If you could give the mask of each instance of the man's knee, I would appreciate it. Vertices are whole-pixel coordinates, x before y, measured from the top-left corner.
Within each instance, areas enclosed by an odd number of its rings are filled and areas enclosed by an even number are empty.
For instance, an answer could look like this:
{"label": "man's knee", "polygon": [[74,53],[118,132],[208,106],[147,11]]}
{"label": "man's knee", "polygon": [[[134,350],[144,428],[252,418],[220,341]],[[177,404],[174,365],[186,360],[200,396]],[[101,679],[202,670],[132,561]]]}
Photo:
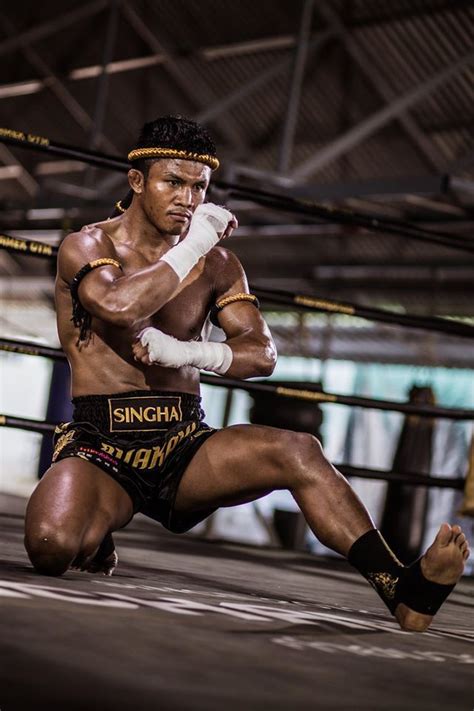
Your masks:
{"label": "man's knee", "polygon": [[285,435],[281,440],[280,445],[284,450],[287,461],[287,467],[289,472],[291,472],[291,484],[312,484],[316,483],[327,476],[331,476],[334,471],[325,456],[320,442],[316,437],[308,433],[299,432],[285,431]]}
{"label": "man's knee", "polygon": [[69,568],[72,562],[79,552],[80,541],[62,526],[41,525],[32,530],[28,530],[25,536],[25,547],[33,567],[41,574],[56,576],[61,575]]}

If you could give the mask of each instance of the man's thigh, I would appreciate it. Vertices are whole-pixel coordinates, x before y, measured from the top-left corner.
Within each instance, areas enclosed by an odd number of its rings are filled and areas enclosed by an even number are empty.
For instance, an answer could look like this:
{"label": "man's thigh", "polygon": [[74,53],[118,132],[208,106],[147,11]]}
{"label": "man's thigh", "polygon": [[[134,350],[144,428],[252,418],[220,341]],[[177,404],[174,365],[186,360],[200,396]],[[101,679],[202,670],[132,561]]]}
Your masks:
{"label": "man's thigh", "polygon": [[133,515],[132,501],[126,491],[110,476],[93,464],[77,457],[68,457],[52,465],[39,482],[28,503],[26,518],[26,529],[46,522],[61,525],[67,524],[69,530],[80,529],[95,522],[98,517],[109,523],[111,529],[121,528]]}
{"label": "man's thigh", "polygon": [[264,426],[252,425],[237,425],[220,430],[205,442],[194,456],[187,468],[180,483],[175,503],[175,509],[182,512],[217,506],[230,506],[254,500],[276,489],[287,488],[289,479],[289,468],[301,441],[301,434]]}

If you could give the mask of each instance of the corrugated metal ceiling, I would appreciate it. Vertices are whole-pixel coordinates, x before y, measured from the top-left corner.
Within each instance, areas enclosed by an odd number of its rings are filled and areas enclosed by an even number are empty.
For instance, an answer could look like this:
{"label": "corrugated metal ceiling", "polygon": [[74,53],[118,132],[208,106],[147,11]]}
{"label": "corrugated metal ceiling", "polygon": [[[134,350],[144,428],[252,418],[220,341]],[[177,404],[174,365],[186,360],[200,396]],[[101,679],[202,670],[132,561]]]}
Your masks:
{"label": "corrugated metal ceiling", "polygon": [[[277,171],[293,59],[304,0],[139,0],[131,2],[119,2],[119,22],[112,53],[101,150],[124,155],[133,143],[141,123],[158,115],[177,112],[196,117],[218,110],[207,122],[217,139],[223,161],[221,176],[252,184],[242,167],[265,171],[256,184],[278,190]],[[324,37],[307,57],[289,173],[411,91],[424,88],[426,82],[474,51],[474,3],[465,1],[427,0],[330,0],[314,3],[310,38]],[[419,221],[428,220],[432,228],[473,237],[474,181],[474,57],[470,63],[453,72],[446,81],[359,141],[296,181],[328,189],[321,202]],[[0,65],[1,125],[47,136],[57,141],[89,148],[100,86],[100,71],[112,3],[48,0],[40,5],[20,0],[0,12],[0,27],[6,47]],[[459,290],[436,281],[439,299],[433,299],[432,278],[404,291],[383,284],[378,290],[371,269],[378,264],[470,266],[474,270],[474,255],[346,227],[335,228],[336,237],[301,234],[285,233],[285,224],[311,229],[312,220],[237,203],[241,224],[248,230],[257,225],[282,225],[280,234],[252,244],[236,237],[233,244],[254,279],[299,285],[306,291],[335,291],[337,282],[323,282],[317,268],[351,262],[367,266],[367,290],[340,272],[340,294],[375,303],[391,303],[424,313],[472,313],[474,285],[462,306]],[[101,170],[95,171],[93,184],[85,183],[84,170],[45,175],[44,164],[53,159],[9,147],[10,154],[0,152],[0,168],[16,159],[39,185],[35,196],[18,177],[0,180],[3,228],[65,227],[65,221],[46,224],[27,220],[27,210],[33,206],[75,207],[67,216],[67,226],[105,217],[107,208],[124,192],[125,180]],[[456,174],[468,181],[464,191],[404,192],[404,179]],[[374,180],[374,192],[355,191],[342,197],[334,186]],[[376,181],[398,179],[401,189],[377,196]],[[15,84],[31,80],[40,84],[24,96]],[[225,109],[222,103],[236,92],[242,95]],[[83,67],[97,67],[84,79]],[[277,268],[272,272],[272,249]],[[265,83],[260,77],[273,74]]]}

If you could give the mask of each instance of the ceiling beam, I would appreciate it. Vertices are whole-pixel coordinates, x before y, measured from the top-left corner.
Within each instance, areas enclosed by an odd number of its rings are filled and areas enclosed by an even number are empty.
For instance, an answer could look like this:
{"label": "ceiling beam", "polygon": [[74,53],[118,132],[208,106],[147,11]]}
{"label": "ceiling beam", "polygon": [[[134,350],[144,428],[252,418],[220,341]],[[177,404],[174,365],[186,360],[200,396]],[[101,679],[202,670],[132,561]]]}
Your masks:
{"label": "ceiling beam", "polygon": [[[318,7],[319,13],[336,33],[345,50],[377,94],[387,105],[395,99],[395,94],[393,90],[387,83],[378,70],[376,64],[370,60],[356,39],[354,35],[348,32],[346,28],[332,8],[327,4],[321,3]],[[401,111],[396,118],[429,167],[439,170],[445,162],[441,157],[436,155],[437,148],[434,142],[426,137],[425,133],[420,129],[416,122],[406,111]]]}
{"label": "ceiling beam", "polygon": [[472,0],[430,0],[430,2],[424,3],[408,3],[405,7],[402,3],[398,9],[395,5],[380,2],[370,7],[370,16],[360,19],[352,18],[349,24],[350,27],[359,28],[389,24],[407,19],[409,20],[420,17],[434,17],[438,14],[448,12],[454,13],[466,7],[467,9],[472,8]]}
{"label": "ceiling beam", "polygon": [[9,168],[16,168],[17,175],[15,176],[24,189],[29,195],[30,197],[34,197],[39,191],[39,184],[18,159],[11,152],[3,142],[0,146],[0,160]]}
{"label": "ceiling beam", "polygon": [[[93,121],[91,117],[36,50],[30,46],[27,40],[20,40],[20,49],[33,68],[42,76],[41,80],[36,80],[40,90],[46,88],[50,89],[56,97],[81,128],[86,131],[90,131],[93,125]],[[15,34],[17,30],[11,20],[10,20],[3,11],[0,15],[0,21],[5,31],[11,34]],[[110,141],[100,132],[101,143],[103,147],[110,152],[117,153],[118,151],[114,144]],[[2,98],[1,90],[0,86],[0,98]]]}
{"label": "ceiling beam", "polygon": [[467,169],[471,167],[474,163],[474,148],[472,145],[467,151],[467,152],[461,155],[449,164],[448,169],[449,167],[450,172],[457,173],[462,172]]}
{"label": "ceiling beam", "polygon": [[102,61],[101,66],[101,73],[99,74],[93,122],[91,127],[90,136],[91,149],[95,150],[100,147],[103,125],[105,119],[109,85],[109,76],[106,69],[112,58],[116,42],[119,19],[119,4],[120,0],[110,0],[110,4],[109,15],[105,32]]}
{"label": "ceiling beam", "polygon": [[302,199],[325,200],[338,200],[362,196],[369,196],[381,198],[403,196],[407,194],[415,194],[431,196],[445,194],[448,188],[448,182],[444,173],[439,175],[421,176],[408,175],[395,178],[373,178],[322,184],[310,183],[292,186],[285,191],[291,196]]}
{"label": "ceiling beam", "polygon": [[474,62],[474,49],[454,61],[449,63],[429,77],[393,100],[386,103],[383,107],[364,119],[318,151],[310,158],[304,161],[290,173],[291,177],[295,179],[305,178],[317,172],[354,148],[389,122],[421,101],[432,93],[455,75]]}
{"label": "ceiling beam", "polygon": [[[258,74],[251,80],[242,84],[225,96],[220,98],[216,102],[200,112],[195,118],[199,122],[209,122],[226,113],[235,105],[240,103],[286,70],[291,61],[291,54],[278,61],[273,63],[269,67]],[[334,33],[330,31],[325,31],[313,36],[308,46],[308,52],[315,52],[319,50],[324,46],[326,42],[334,37]]]}
{"label": "ceiling beam", "polygon": [[[185,95],[195,106],[199,110],[216,102],[218,98],[207,82],[203,81],[202,76],[190,64],[189,60],[176,60],[171,53],[144,22],[130,2],[124,0],[122,10],[130,25],[137,34],[149,47],[152,52],[164,55],[166,59],[164,67],[175,83],[183,91]],[[245,143],[245,137],[242,130],[230,116],[227,121],[218,127],[221,133],[235,148]]]}
{"label": "ceiling beam", "polygon": [[303,0],[297,44],[294,52],[292,69],[290,78],[286,103],[286,111],[278,157],[277,170],[281,173],[286,173],[290,166],[298,117],[300,109],[300,101],[310,37],[313,14],[314,0]]}
{"label": "ceiling beam", "polygon": [[[286,35],[282,36],[269,36],[251,42],[245,41],[222,46],[211,46],[199,49],[198,56],[209,62],[223,58],[243,56],[250,54],[264,53],[270,51],[291,49],[295,44],[295,39],[293,35]],[[150,55],[112,61],[106,65],[105,70],[108,74],[115,74],[147,68],[163,64],[167,61],[167,55],[160,53],[155,53]],[[48,79],[34,79],[0,85],[0,100],[6,98],[37,93],[48,87]],[[67,74],[68,81],[77,81],[95,78],[101,74],[102,66],[98,64],[75,68]]]}
{"label": "ceiling beam", "polygon": [[46,22],[35,26],[8,39],[2,41],[0,48],[0,56],[10,53],[21,47],[23,43],[32,43],[46,38],[84,19],[97,14],[107,5],[107,0],[93,0],[88,3],[62,15],[57,16]]}

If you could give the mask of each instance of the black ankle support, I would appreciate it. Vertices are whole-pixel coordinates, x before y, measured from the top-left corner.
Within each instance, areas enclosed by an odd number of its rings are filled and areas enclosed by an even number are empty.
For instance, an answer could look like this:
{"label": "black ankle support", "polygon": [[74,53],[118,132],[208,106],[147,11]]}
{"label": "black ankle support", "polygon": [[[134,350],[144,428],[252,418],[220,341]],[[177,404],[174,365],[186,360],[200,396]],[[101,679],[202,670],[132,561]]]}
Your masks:
{"label": "black ankle support", "polygon": [[348,554],[348,561],[370,582],[390,611],[393,615],[398,602],[398,585],[406,570],[387,545],[379,531],[372,529],[355,541]]}
{"label": "black ankle support", "polygon": [[455,585],[446,585],[433,582],[424,577],[421,568],[421,558],[405,569],[405,573],[397,586],[396,595],[397,604],[402,603],[416,612],[434,616],[455,586]]}
{"label": "black ankle support", "polygon": [[423,575],[421,568],[421,558],[408,567],[403,566],[390,549],[377,529],[372,529],[355,541],[348,554],[348,561],[370,582],[390,611],[393,615],[398,604],[402,603],[415,612],[434,616],[455,586],[436,583],[429,580]]}

